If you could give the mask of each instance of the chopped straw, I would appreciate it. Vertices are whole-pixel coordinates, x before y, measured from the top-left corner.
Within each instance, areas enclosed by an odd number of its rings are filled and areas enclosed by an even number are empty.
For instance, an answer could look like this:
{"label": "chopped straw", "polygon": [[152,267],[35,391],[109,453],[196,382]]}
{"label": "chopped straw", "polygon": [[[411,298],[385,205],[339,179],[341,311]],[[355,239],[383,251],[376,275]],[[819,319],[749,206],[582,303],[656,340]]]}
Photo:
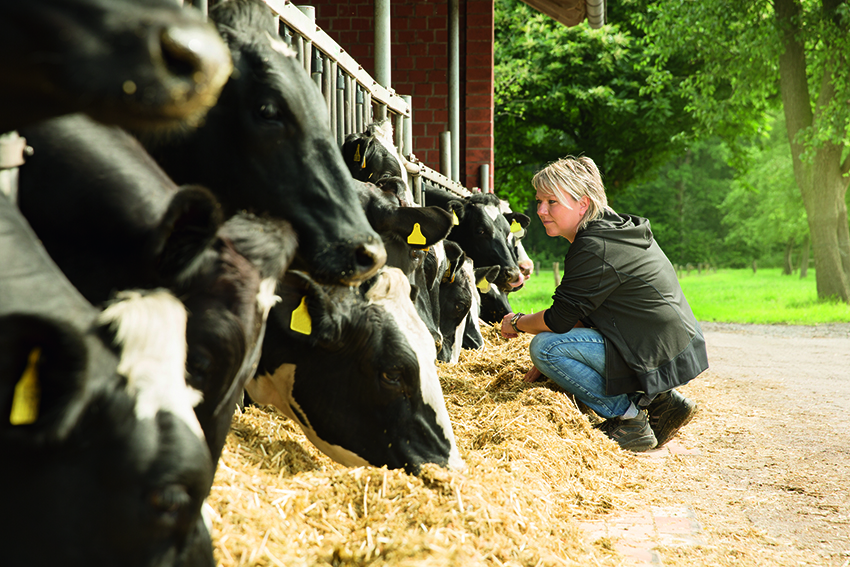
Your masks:
{"label": "chopped straw", "polygon": [[528,334],[509,341],[501,338],[495,326],[485,329],[486,347],[481,351],[464,351],[457,365],[440,364],[438,370],[459,448],[469,468],[453,472],[434,465],[425,465],[419,477],[384,468],[345,468],[320,453],[291,421],[273,409],[251,407],[235,416],[210,497],[216,558],[223,567],[242,565],[279,566],[349,565],[400,566],[491,565],[495,566],[616,565],[618,560],[605,545],[583,543],[577,523],[625,506],[629,495],[639,490],[643,481],[633,456],[624,452],[590,425],[599,417],[582,413],[572,399],[551,382],[525,383],[521,378],[530,367]]}

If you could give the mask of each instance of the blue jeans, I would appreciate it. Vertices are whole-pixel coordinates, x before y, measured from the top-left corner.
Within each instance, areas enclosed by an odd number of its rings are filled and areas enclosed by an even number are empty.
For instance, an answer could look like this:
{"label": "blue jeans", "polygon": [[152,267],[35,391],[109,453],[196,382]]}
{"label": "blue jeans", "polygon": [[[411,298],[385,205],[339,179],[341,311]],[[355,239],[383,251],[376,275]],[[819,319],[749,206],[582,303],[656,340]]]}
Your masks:
{"label": "blue jeans", "polygon": [[530,355],[535,367],[565,390],[572,394],[602,417],[607,418],[622,416],[629,408],[632,401],[637,405],[640,394],[631,396],[624,394],[612,396],[606,395],[605,370],[605,345],[603,337],[597,330],[585,328],[575,328],[564,334],[545,332],[537,334],[532,340],[530,346]]}

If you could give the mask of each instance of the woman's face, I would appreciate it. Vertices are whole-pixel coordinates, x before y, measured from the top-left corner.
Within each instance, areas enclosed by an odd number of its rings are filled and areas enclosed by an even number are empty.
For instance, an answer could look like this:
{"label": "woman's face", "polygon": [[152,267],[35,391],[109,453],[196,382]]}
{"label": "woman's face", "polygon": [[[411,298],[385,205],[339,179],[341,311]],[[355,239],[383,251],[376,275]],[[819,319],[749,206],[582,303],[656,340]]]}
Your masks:
{"label": "woman's face", "polygon": [[586,196],[577,201],[567,195],[567,204],[562,204],[554,194],[547,194],[538,190],[536,194],[537,213],[544,226],[548,236],[554,237],[559,236],[566,238],[569,242],[573,242],[580,223],[588,207],[589,200]]}

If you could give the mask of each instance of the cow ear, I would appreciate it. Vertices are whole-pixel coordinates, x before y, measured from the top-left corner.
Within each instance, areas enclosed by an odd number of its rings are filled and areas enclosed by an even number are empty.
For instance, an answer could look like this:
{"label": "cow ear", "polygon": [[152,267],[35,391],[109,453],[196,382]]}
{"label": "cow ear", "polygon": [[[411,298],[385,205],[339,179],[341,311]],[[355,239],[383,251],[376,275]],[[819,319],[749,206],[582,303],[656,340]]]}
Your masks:
{"label": "cow ear", "polygon": [[444,248],[447,260],[449,264],[448,271],[450,275],[451,279],[453,279],[458,269],[461,268],[466,258],[465,254],[458,244],[452,241],[445,241]]}
{"label": "cow ear", "polygon": [[[452,199],[447,203],[446,208],[453,215],[453,223],[458,224],[464,220],[465,212],[465,207],[464,202],[460,200]],[[455,218],[457,219],[455,222]]]}
{"label": "cow ear", "polygon": [[514,234],[517,239],[521,239],[526,235],[525,231],[530,223],[530,219],[526,214],[510,212],[511,213],[503,213],[510,227],[510,231]]}
{"label": "cow ear", "polygon": [[283,326],[293,333],[307,336],[318,344],[333,344],[337,342],[341,332],[341,321],[340,310],[333,299],[325,292],[324,288],[312,280],[306,273],[290,270],[278,285],[277,291],[282,300],[274,309]]}
{"label": "cow ear", "polygon": [[500,270],[500,266],[489,266],[485,267],[474,268],[474,273],[476,285],[477,285],[484,281],[492,283],[498,277]]}
{"label": "cow ear", "polygon": [[163,277],[173,277],[211,245],[222,222],[222,213],[219,203],[209,191],[199,186],[185,186],[173,198],[159,227],[157,235],[156,249],[158,254],[158,265]]}
{"label": "cow ear", "polygon": [[87,349],[81,332],[68,325],[37,316],[16,314],[0,317],[0,432],[16,431],[35,433],[46,433],[57,429],[76,396],[82,395],[87,363]]}
{"label": "cow ear", "polygon": [[415,248],[422,248],[429,247],[446,238],[452,227],[452,215],[439,207],[432,206],[430,207],[405,207],[397,209],[392,222],[393,232],[405,239],[408,245]]}

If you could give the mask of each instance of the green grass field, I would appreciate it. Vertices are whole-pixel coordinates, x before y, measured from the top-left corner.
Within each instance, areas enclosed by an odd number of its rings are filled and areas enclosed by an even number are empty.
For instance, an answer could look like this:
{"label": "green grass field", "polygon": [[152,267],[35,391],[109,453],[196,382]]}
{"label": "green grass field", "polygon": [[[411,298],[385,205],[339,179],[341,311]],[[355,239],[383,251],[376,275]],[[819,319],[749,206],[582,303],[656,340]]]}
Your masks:
{"label": "green grass field", "polygon": [[[823,323],[850,322],[850,305],[838,302],[822,302],[817,299],[815,273],[811,269],[805,279],[800,279],[798,274],[783,276],[780,269],[761,269],[755,274],[749,269],[734,270],[723,269],[716,272],[705,272],[699,276],[695,270],[689,275],[682,275],[680,281],[684,292],[698,320],[703,321],[745,323],[814,325]],[[552,271],[541,270],[540,274],[532,277],[520,291],[511,294],[510,301],[515,312],[535,312],[550,307],[555,284]]]}

